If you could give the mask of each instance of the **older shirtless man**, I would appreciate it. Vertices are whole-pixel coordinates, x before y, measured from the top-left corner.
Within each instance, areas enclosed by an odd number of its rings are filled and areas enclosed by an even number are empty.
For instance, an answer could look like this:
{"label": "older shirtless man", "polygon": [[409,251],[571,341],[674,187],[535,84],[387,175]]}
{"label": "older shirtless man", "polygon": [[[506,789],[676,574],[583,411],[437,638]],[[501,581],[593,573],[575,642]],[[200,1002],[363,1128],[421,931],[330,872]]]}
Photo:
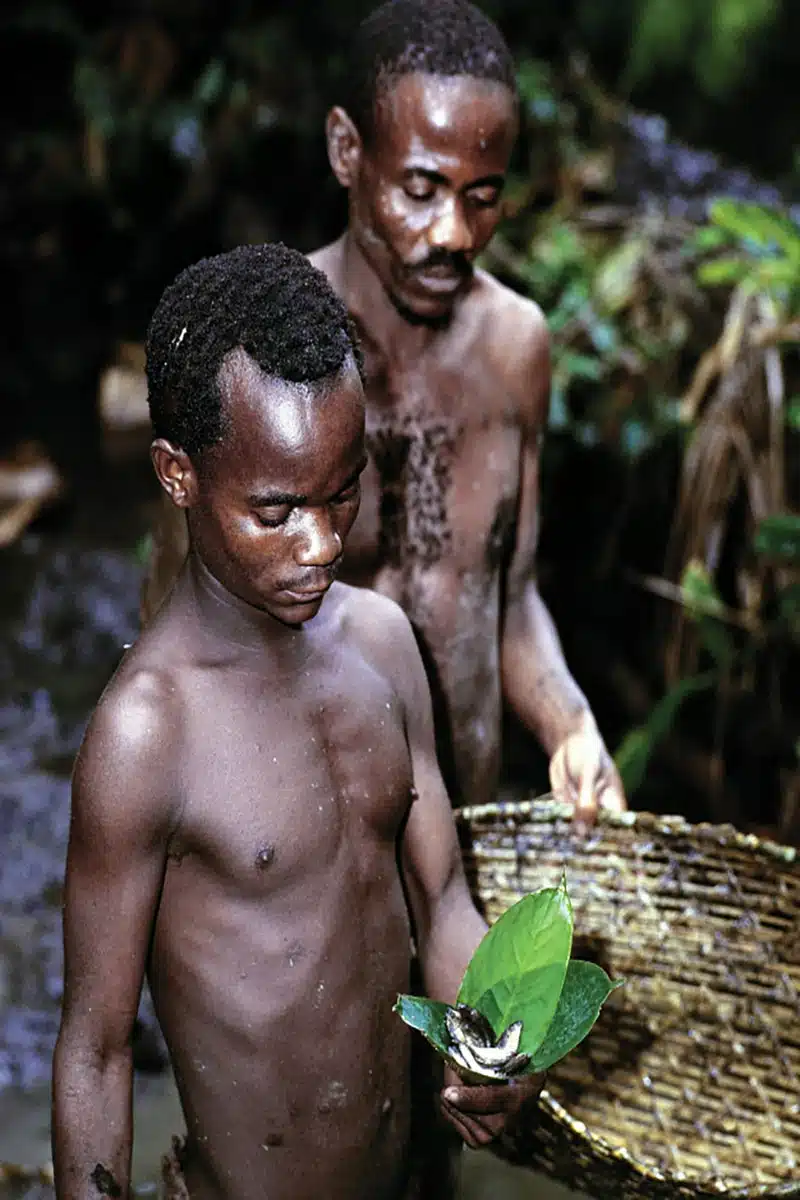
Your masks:
{"label": "older shirtless man", "polygon": [[[154,466],[167,496],[187,515],[191,550],[172,593],[117,670],[93,716],[76,764],[66,881],[64,1013],[54,1061],[54,1159],[58,1200],[129,1195],[131,1147],[131,1034],[146,971],[174,1068],[189,1135],[172,1165],[192,1200],[446,1200],[444,1139],[424,1086],[412,1096],[412,1035],[391,1009],[396,996],[410,987],[412,927],[426,990],[452,1003],[465,967],[485,928],[465,885],[449,800],[437,765],[428,684],[410,625],[397,604],[372,592],[334,582],[358,507],[364,462],[364,395],[347,313],[325,278],[300,253],[269,246],[243,248],[190,267],[165,293],[150,326],[148,360]],[[451,1074],[439,1110],[470,1145],[487,1144],[539,1089],[535,1079],[497,1087],[467,1087]]]}
{"label": "older shirtless man", "polygon": [[[621,782],[585,699],[567,668],[555,629],[536,587],[535,564],[538,528],[540,450],[548,415],[550,379],[548,330],[539,308],[473,266],[500,219],[502,190],[518,124],[514,65],[500,32],[478,9],[463,0],[392,0],[374,11],[358,29],[352,51],[350,97],[327,118],[328,155],[337,179],[349,192],[349,228],[339,240],[311,256],[346,303],[365,348],[369,465],[363,480],[361,513],[348,545],[345,576],[396,599],[412,621],[432,688],[439,758],[453,803],[482,803],[495,798],[501,763],[501,710],[504,697],[549,755],[552,787],[584,817],[591,817],[600,803],[619,810],[625,803]],[[185,534],[173,516],[156,534],[156,553],[145,599],[145,617],[156,607],[185,553]]]}

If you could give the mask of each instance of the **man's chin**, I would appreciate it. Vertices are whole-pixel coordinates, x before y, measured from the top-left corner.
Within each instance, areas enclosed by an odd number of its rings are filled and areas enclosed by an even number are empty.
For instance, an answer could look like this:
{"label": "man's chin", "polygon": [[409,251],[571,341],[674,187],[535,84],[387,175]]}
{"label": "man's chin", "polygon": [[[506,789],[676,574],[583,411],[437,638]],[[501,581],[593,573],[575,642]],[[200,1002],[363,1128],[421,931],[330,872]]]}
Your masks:
{"label": "man's chin", "polygon": [[456,302],[461,293],[460,291],[443,296],[431,296],[426,298],[402,296],[395,292],[389,292],[391,302],[400,316],[410,324],[435,328],[444,328],[450,323]]}
{"label": "man's chin", "polygon": [[290,628],[298,628],[316,616],[322,606],[327,592],[312,599],[302,600],[298,598],[284,603],[271,605],[269,610],[270,614],[281,623]]}

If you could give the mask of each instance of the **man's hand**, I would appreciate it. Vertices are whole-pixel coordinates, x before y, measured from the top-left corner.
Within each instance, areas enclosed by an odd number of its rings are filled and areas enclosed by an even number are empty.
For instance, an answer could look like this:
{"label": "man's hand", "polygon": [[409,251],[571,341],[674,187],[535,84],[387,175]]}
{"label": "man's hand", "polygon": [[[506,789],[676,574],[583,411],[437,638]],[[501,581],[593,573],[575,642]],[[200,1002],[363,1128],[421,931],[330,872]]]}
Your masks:
{"label": "man's hand", "polygon": [[489,1144],[505,1133],[511,1134],[521,1119],[531,1114],[545,1081],[545,1074],[526,1075],[502,1084],[477,1086],[465,1084],[452,1069],[445,1066],[445,1085],[441,1094],[441,1107],[444,1115],[470,1148],[478,1149]]}
{"label": "man's hand", "polygon": [[600,808],[615,812],[623,812],[627,807],[622,781],[591,714],[587,713],[576,728],[563,739],[550,760],[549,771],[551,785],[555,798],[574,806],[576,823],[592,824]]}

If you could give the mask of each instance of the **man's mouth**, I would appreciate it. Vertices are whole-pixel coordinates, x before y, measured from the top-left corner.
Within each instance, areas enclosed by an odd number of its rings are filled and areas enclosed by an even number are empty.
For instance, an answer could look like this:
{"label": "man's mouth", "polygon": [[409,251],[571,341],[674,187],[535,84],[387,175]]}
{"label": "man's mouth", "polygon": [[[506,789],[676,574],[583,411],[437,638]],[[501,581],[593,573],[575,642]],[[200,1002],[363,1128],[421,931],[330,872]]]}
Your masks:
{"label": "man's mouth", "polygon": [[415,273],[414,278],[425,290],[434,293],[447,294],[456,291],[463,283],[466,277],[462,274],[450,271],[444,271],[438,267],[428,270]]}
{"label": "man's mouth", "polygon": [[451,259],[447,261],[429,262],[416,267],[410,272],[411,278],[429,292],[445,294],[454,292],[470,278],[472,271],[471,264],[465,260],[457,260]]}
{"label": "man's mouth", "polygon": [[295,602],[303,604],[312,603],[316,602],[322,599],[330,588],[334,580],[332,577],[328,580],[310,587],[301,588],[299,587],[285,587],[281,589],[282,594],[288,597]]}

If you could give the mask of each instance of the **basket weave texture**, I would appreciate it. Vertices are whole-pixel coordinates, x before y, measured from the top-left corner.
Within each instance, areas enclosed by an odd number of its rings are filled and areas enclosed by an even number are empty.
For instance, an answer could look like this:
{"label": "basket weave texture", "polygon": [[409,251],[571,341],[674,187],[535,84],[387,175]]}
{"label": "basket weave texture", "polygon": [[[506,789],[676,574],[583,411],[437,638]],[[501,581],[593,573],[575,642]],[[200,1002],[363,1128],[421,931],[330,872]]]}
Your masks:
{"label": "basket weave texture", "polygon": [[572,829],[569,809],[545,800],[465,808],[456,813],[465,864],[472,891],[490,922],[524,894],[556,883],[565,867],[575,916],[574,957],[594,960],[626,985],[612,994],[588,1039],[549,1072],[536,1124],[518,1141],[515,1158],[601,1200],[727,1197],[731,1200],[800,1199],[800,858],[794,850],[738,833],[729,826],[691,825],[679,818],[630,813],[603,817],[588,836]]}

